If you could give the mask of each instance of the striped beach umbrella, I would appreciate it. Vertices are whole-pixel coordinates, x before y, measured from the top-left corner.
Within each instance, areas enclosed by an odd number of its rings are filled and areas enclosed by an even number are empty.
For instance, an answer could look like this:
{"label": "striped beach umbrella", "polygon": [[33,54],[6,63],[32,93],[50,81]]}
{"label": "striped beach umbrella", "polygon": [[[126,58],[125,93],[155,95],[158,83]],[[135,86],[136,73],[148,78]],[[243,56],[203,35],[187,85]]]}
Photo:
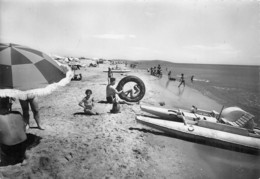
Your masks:
{"label": "striped beach umbrella", "polygon": [[0,97],[7,96],[11,97],[26,98],[26,95],[31,94],[36,95],[34,96],[47,94],[55,90],[59,86],[63,86],[70,82],[72,76],[72,72],[68,71],[67,75],[57,63],[50,57],[44,53],[34,49],[19,45],[15,44],[6,44],[0,43]]}

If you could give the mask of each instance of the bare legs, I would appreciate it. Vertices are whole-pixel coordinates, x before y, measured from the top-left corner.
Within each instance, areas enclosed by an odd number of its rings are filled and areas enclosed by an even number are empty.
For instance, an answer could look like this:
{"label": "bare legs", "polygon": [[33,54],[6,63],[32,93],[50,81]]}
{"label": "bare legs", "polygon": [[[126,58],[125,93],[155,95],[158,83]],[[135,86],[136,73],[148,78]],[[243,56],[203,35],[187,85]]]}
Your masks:
{"label": "bare legs", "polygon": [[31,99],[23,100],[20,100],[20,103],[23,111],[23,115],[26,125],[30,126],[29,125],[29,117],[30,119],[29,112],[29,104],[30,106],[34,116],[34,118],[38,128],[42,130],[43,130],[43,129],[40,124],[40,122],[39,109],[38,104],[35,98]]}
{"label": "bare legs", "polygon": [[140,92],[140,90],[138,86],[136,85],[135,84],[134,89],[131,89],[124,92],[127,97],[130,93],[130,98],[133,98],[137,96]]}
{"label": "bare legs", "polygon": [[183,83],[184,88],[185,86],[185,81],[181,81],[181,82],[178,87],[180,87]]}

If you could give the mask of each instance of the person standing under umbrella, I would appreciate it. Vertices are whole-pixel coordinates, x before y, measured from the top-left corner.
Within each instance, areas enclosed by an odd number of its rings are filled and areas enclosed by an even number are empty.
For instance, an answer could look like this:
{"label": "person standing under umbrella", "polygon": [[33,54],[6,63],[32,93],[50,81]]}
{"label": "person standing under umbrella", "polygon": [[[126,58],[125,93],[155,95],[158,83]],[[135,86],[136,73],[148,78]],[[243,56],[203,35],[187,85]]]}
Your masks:
{"label": "person standing under umbrella", "polygon": [[29,97],[25,100],[21,100],[20,98],[20,104],[22,108],[23,114],[24,119],[26,123],[26,125],[30,127],[29,122],[30,117],[29,112],[29,104],[33,113],[34,118],[37,125],[37,128],[41,130],[44,130],[44,128],[42,128],[40,122],[39,109],[37,99],[36,97],[31,97],[27,96]]}
{"label": "person standing under umbrella", "polygon": [[42,96],[47,95],[54,91],[58,88],[64,86],[70,82],[74,74],[68,66],[62,66],[66,68],[66,73],[64,69],[65,68],[61,68],[61,64],[56,63],[51,57],[44,53],[34,49],[24,46],[16,44],[8,43],[9,44],[0,43],[0,97],[12,97],[20,100],[20,102],[23,112],[23,116],[27,125],[29,125],[29,105],[30,105],[36,122],[39,129],[43,129],[41,126],[38,106],[36,98],[31,97],[30,93],[34,96]]}

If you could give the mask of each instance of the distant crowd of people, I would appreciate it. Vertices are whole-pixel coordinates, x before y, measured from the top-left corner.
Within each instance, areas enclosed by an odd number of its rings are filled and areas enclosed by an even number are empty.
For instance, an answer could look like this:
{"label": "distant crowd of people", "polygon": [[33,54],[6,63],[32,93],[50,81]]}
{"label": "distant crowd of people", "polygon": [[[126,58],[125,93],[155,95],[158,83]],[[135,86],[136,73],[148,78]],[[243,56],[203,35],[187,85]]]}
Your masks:
{"label": "distant crowd of people", "polygon": [[162,70],[160,64],[158,64],[157,68],[156,66],[152,67],[146,71],[150,72],[150,74],[159,78],[162,78],[163,74],[162,75]]}
{"label": "distant crowd of people", "polygon": [[[161,66],[159,63],[158,66],[152,67],[148,69],[147,68],[147,72],[151,73],[150,74],[159,78],[162,78],[163,75]],[[173,77],[172,76],[172,71],[170,70],[167,75],[168,75],[168,80],[166,86],[167,88],[169,83],[171,81],[176,81],[177,79]],[[179,83],[180,82],[178,86],[179,87],[181,87],[183,85],[185,88],[185,78],[183,73],[182,73],[179,79]],[[193,83],[194,79],[194,75],[192,75],[191,78],[191,83]],[[166,71],[168,71],[168,68],[166,68]]]}

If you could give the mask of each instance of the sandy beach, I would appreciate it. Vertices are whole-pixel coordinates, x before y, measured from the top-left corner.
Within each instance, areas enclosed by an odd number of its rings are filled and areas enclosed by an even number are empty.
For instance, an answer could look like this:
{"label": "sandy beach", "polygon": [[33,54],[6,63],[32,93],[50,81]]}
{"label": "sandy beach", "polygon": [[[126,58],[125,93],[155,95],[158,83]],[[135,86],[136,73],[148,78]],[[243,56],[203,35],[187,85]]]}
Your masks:
{"label": "sandy beach", "polygon": [[[203,1],[197,0],[186,1],[172,0],[161,1],[157,0],[41,0],[37,1],[27,0],[0,0],[1,17],[0,44],[0,97],[16,98],[11,108],[15,114],[7,114],[7,106],[0,104],[0,179],[139,179],[260,179],[260,91],[259,0],[240,0],[236,1],[210,0]],[[121,113],[110,113],[113,105],[107,103],[106,95],[110,96],[116,92],[112,89],[106,91],[109,67],[114,71],[117,89],[126,92],[120,97],[134,101],[132,105],[120,104]],[[157,124],[148,124],[153,115],[146,113],[143,105],[168,109],[159,111],[171,112],[170,117],[176,114],[181,123],[164,121],[156,119]],[[27,102],[18,101],[29,99],[33,107],[38,108],[33,99],[34,95],[46,95],[37,97],[39,107],[40,125],[35,111],[36,121],[30,108],[30,129],[28,125]],[[91,89],[95,102],[94,111],[89,111],[92,107],[92,98],[85,98],[87,89]],[[23,160],[24,155],[19,156],[17,150],[24,154],[25,147],[27,160],[14,165],[5,164]],[[22,113],[21,104],[24,112],[24,126],[18,112]],[[127,80],[119,81],[128,76],[133,81],[124,85]],[[26,127],[27,140],[22,127]],[[186,86],[178,87],[185,80]],[[199,116],[204,112],[210,116]],[[82,103],[84,98],[85,114]],[[159,127],[158,123],[165,123]],[[128,91],[132,87],[133,91]]]}
{"label": "sandy beach", "polygon": [[[165,134],[141,125],[135,121],[136,114],[144,113],[140,110],[140,106],[138,103],[131,106],[125,104],[121,105],[121,114],[110,114],[111,104],[107,104],[97,103],[106,99],[105,92],[107,81],[107,73],[101,72],[109,66],[101,63],[100,67],[95,68],[85,67],[76,72],[81,73],[84,78],[80,81],[73,81],[68,85],[56,91],[50,95],[39,98],[40,112],[42,124],[45,130],[39,130],[32,128],[26,132],[32,137],[32,144],[27,151],[29,157],[28,164],[24,166],[20,164],[12,166],[0,167],[0,178],[115,178],[215,178],[206,164],[198,166],[196,161],[186,154],[191,144],[182,144],[181,140],[168,137]],[[171,82],[166,89],[166,78],[160,80],[154,76],[150,76],[146,71],[138,70],[134,70],[126,75],[135,75],[142,79],[146,86],[146,93],[140,104],[159,106],[159,102],[165,102],[165,108],[175,107],[190,108],[193,104],[204,109],[210,110],[214,109],[220,111],[221,105],[203,95],[199,92],[187,86],[182,90],[178,89],[179,82]],[[84,96],[85,89],[91,89],[96,102],[95,110],[101,115],[91,116],[80,115],[74,116],[73,113],[84,111],[77,105]],[[13,104],[13,110],[21,111],[18,100]],[[118,74],[114,74],[118,81],[125,76]],[[31,114],[31,126],[36,126]]]}

